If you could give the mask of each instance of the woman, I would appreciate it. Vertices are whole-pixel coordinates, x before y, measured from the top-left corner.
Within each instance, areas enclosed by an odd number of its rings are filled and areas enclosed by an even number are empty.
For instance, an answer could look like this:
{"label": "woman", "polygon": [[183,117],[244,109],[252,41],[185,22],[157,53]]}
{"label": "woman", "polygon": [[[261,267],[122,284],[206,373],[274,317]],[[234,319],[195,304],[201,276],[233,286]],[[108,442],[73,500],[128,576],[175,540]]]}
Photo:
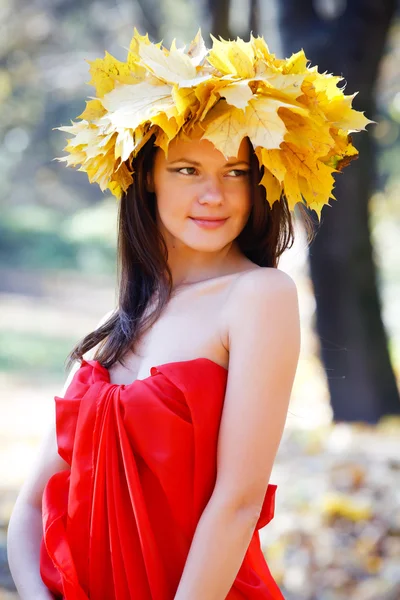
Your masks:
{"label": "woman", "polygon": [[56,421],[43,446],[36,466],[19,494],[9,527],[8,546],[10,568],[22,600],[35,598],[168,600],[283,599],[262,554],[258,531],[273,518],[276,486],[268,482],[284,428],[300,349],[300,328],[296,286],[290,277],[277,269],[278,258],[293,240],[292,209],[299,200],[318,212],[331,195],[331,174],[356,154],[343,125],[363,127],[368,121],[343,101],[342,121],[339,106],[344,96],[327,81],[324,105],[323,76],[307,68],[301,55],[283,62],[270,55],[264,40],[217,42],[207,51],[199,33],[187,52],[162,49],[135,33],[126,65],[108,57],[91,65],[98,98],[90,102],[78,123],[67,129],[77,137],[69,142],[70,164],[79,164],[102,189],[109,188],[119,199],[119,305],[70,352],[72,368],[61,395],[56,397]]}

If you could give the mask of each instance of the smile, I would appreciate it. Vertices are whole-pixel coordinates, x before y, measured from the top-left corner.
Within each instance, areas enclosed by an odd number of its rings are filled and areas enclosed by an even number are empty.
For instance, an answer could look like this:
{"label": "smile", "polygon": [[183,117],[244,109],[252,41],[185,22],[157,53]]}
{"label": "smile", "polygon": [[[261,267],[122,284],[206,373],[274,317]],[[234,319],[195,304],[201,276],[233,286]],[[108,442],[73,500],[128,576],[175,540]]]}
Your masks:
{"label": "smile", "polygon": [[219,227],[223,225],[227,220],[227,218],[225,219],[197,219],[190,217],[191,220],[199,226],[206,229],[214,229]]}

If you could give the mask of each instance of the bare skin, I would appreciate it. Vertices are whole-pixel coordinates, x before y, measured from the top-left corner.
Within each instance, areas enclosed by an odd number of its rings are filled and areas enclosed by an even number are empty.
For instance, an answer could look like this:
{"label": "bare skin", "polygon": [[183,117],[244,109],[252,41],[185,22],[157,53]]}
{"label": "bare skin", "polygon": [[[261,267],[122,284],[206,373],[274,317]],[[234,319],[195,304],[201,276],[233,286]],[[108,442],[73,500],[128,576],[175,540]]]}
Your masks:
{"label": "bare skin", "polygon": [[[166,311],[136,345],[135,352],[124,356],[124,365],[117,363],[110,368],[110,380],[114,383],[130,383],[134,380],[146,378],[150,372],[150,367],[154,365],[200,357],[206,357],[228,368],[229,357],[227,325],[224,317],[224,308],[232,284],[241,273],[260,268],[241,253],[235,240],[247,222],[251,208],[249,181],[249,147],[244,140],[239,149],[238,156],[228,160],[207,140],[175,141],[170,144],[167,158],[161,150],[157,152],[153,174],[148,183],[157,196],[157,222],[167,244],[169,266],[173,275],[174,292]],[[203,217],[228,218],[223,226],[214,230],[204,230],[194,223],[190,217]]]}
{"label": "bare skin", "polygon": [[[223,312],[233,284],[241,273],[218,277],[212,280],[191,285],[170,300],[166,309],[149,331],[143,335],[134,353],[130,352],[124,358],[124,365],[118,362],[109,369],[111,383],[119,384],[129,384],[136,379],[144,379],[149,376],[151,366],[172,362],[189,360],[200,357],[206,357],[227,368],[229,363],[228,328]],[[250,262],[250,267],[244,263],[243,273],[261,268]]]}
{"label": "bare skin", "polygon": [[[229,369],[218,447],[218,476],[213,493],[198,524],[174,600],[219,600],[226,597],[240,567],[254,531],[284,427],[299,353],[300,331],[296,288],[291,278],[277,269],[260,267],[241,254],[235,240],[246,223],[251,208],[248,177],[248,147],[243,143],[237,156],[228,161],[208,141],[195,141],[172,143],[167,158],[160,150],[157,155],[153,175],[148,182],[157,194],[157,221],[167,243],[169,261],[174,283],[172,297],[160,318],[124,358],[125,365],[116,362],[110,369],[110,381],[117,384],[128,384],[137,379],[146,379],[153,365],[205,357]],[[10,524],[8,545],[10,568],[22,600],[44,600],[51,597],[41,581],[38,567],[41,517],[41,500],[44,487],[52,473],[69,467],[58,455],[54,424],[40,449],[35,467],[22,488]],[[225,224],[215,230],[206,230],[195,224],[191,218],[200,216],[227,217]],[[74,365],[60,395],[64,394],[79,364]],[[94,348],[85,358],[91,358]]]}

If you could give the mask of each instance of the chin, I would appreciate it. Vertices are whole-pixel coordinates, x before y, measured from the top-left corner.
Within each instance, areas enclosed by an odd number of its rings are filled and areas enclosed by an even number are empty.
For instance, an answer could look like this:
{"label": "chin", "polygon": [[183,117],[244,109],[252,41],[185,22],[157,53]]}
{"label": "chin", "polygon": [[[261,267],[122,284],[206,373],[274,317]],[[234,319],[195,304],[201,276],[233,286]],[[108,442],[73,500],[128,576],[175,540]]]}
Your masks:
{"label": "chin", "polygon": [[190,238],[192,239],[186,239],[180,240],[182,244],[194,251],[203,252],[219,252],[225,247],[233,241],[233,239],[224,237],[223,239],[207,239],[201,240]]}

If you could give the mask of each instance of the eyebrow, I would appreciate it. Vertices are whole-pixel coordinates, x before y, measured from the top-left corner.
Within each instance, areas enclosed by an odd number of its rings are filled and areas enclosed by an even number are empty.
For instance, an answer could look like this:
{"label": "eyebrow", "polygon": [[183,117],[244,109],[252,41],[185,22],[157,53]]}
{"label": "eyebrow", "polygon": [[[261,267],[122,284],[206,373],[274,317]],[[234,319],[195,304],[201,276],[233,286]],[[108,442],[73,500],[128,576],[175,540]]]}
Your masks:
{"label": "eyebrow", "polygon": [[[177,159],[168,163],[170,165],[172,165],[176,163],[184,162],[189,163],[195,166],[201,166],[201,164],[195,160],[189,159],[183,157],[178,159]],[[225,166],[233,167],[238,165],[240,164],[244,164],[250,167],[250,163],[247,161],[237,161],[232,163],[227,162]]]}

